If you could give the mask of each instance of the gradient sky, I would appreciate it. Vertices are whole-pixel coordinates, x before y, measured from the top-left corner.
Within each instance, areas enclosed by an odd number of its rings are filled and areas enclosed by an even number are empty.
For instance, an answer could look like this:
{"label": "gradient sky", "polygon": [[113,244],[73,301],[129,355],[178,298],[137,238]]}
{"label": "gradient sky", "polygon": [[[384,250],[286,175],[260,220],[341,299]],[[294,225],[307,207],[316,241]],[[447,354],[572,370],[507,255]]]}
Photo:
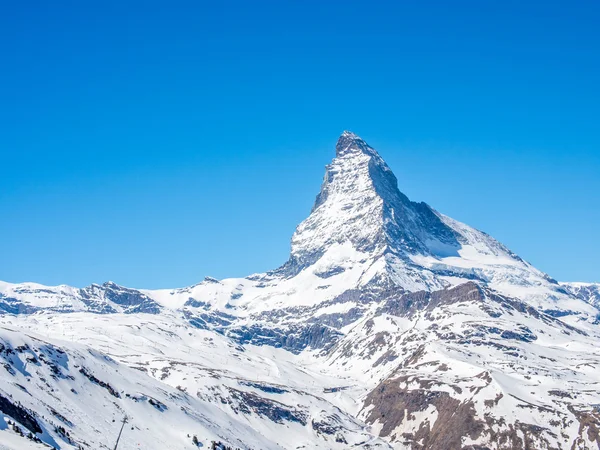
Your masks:
{"label": "gradient sky", "polygon": [[242,276],[274,268],[288,259],[289,240],[297,224],[308,215],[339,133],[352,129],[377,149],[397,175],[401,190],[414,200],[423,200],[444,213],[489,233],[536,266],[560,280],[600,281],[600,7],[598,2],[443,1],[370,2],[234,2],[68,2],[4,2],[0,8],[0,279],[12,282],[32,281],[80,286],[108,280],[134,287],[176,287],[197,283],[205,276]]}

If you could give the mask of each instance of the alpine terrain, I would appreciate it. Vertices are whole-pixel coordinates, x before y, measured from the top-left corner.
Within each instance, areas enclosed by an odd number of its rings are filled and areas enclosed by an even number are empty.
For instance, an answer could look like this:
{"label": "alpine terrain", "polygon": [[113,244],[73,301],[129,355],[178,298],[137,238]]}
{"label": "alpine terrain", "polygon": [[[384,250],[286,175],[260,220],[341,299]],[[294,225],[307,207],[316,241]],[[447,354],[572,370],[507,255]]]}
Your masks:
{"label": "alpine terrain", "polygon": [[132,289],[109,282],[84,288],[0,283],[0,449],[113,449],[121,430],[118,449],[173,449],[216,448],[263,449],[560,449],[569,450],[600,449],[600,285],[558,282],[529,264],[492,237],[444,215],[424,203],[413,202],[400,192],[396,177],[378,153],[354,133],[342,133],[310,215],[295,229],[289,259],[276,270],[237,279],[206,279],[193,286],[169,290]]}

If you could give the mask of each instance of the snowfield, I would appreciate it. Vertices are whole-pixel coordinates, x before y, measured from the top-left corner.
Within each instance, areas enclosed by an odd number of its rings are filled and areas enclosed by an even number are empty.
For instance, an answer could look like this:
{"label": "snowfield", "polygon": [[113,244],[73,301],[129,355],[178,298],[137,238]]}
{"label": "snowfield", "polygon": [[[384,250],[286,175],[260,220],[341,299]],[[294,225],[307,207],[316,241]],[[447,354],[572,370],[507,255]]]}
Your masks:
{"label": "snowfield", "polygon": [[327,167],[322,187],[309,217],[299,225],[292,239],[290,259],[277,270],[244,278],[217,280],[210,277],[191,287],[162,290],[131,289],[111,282],[82,288],[0,283],[0,448],[112,449],[125,418],[119,449],[174,449],[211,448],[213,442],[241,449],[542,449],[600,449],[600,284],[560,283],[535,268],[488,235],[441,214],[424,203],[412,202],[398,190],[396,178],[379,154],[356,135],[345,131],[337,142],[335,159]]}

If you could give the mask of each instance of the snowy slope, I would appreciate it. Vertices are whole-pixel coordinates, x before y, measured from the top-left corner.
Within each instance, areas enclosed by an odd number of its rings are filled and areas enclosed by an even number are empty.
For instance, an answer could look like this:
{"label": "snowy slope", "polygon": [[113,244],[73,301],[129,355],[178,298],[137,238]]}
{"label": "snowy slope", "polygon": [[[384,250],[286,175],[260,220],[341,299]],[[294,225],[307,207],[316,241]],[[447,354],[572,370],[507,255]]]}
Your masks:
{"label": "snowy slope", "polygon": [[[245,448],[328,448],[469,449],[532,448],[581,449],[600,448],[600,355],[595,346],[600,336],[599,286],[594,284],[558,283],[488,235],[437,212],[427,204],[411,202],[398,188],[396,177],[378,153],[359,137],[346,131],[340,137],[312,211],[293,233],[289,261],[271,272],[226,280],[208,278],[191,287],[160,290],[130,289],[110,282],[83,288],[0,283],[0,335],[5,349],[27,348],[6,355],[1,395],[25,406],[41,425],[43,442],[69,449],[69,442],[55,430],[58,423],[48,404],[67,420],[61,425],[82,448],[98,448],[104,436],[114,436],[123,414],[131,418],[122,448],[188,448],[194,435],[206,446],[214,440]],[[0,426],[0,444],[20,439],[38,445]],[[39,355],[57,362],[63,376],[55,374]],[[34,371],[23,372],[28,356],[38,360]],[[90,374],[114,388],[119,397],[89,378]]]}
{"label": "snowy slope", "polygon": [[[269,444],[264,438],[260,439],[250,427],[221,412],[215,407],[157,381],[140,372],[119,363],[107,356],[78,344],[55,344],[45,337],[28,332],[24,333],[5,326],[0,331],[1,360],[4,366],[0,395],[8,401],[32,412],[34,422],[42,431],[37,434],[43,442],[58,448],[75,448],[79,446],[97,448],[115,441],[123,417],[132,418],[123,437],[122,448],[193,448],[187,434],[198,434],[204,441],[217,440],[230,426],[236,430],[236,435],[245,442],[267,448],[277,448],[276,444]],[[35,432],[35,428],[13,414],[12,419],[18,421],[21,427]]]}
{"label": "snowy slope", "polygon": [[561,283],[567,290],[577,297],[586,302],[596,307],[600,307],[600,283],[578,283],[572,282],[570,283]]}
{"label": "snowy slope", "polygon": [[[311,374],[299,369],[282,355],[280,366],[271,363],[276,358],[269,351],[252,354],[220,335],[188,327],[185,322],[169,316],[141,318],[129,315],[101,316],[79,313],[58,316],[42,314],[35,318],[18,316],[0,329],[0,358],[4,367],[0,395],[31,412],[43,432],[37,434],[43,442],[58,448],[97,448],[115,441],[123,416],[129,419],[120,448],[149,448],[172,449],[195,448],[192,442],[194,434],[205,447],[215,440],[242,448],[267,449],[296,448],[280,441],[283,433],[294,443],[304,443],[311,448],[345,448],[349,445],[365,448],[389,448],[368,432],[368,428],[327,401],[318,387],[326,378],[318,376],[318,386]],[[65,429],[69,434],[60,431],[58,427]]]}

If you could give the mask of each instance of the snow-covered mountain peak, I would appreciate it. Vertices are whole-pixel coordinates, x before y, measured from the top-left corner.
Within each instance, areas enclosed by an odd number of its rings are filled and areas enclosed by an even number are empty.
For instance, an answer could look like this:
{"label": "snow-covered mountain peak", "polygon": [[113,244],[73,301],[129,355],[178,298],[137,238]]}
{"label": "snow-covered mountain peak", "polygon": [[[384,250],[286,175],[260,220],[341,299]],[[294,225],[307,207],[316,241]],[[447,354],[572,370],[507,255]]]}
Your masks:
{"label": "snow-covered mountain peak", "polygon": [[[359,287],[375,283],[380,288],[395,286],[410,291],[442,289],[468,280],[475,280],[491,285],[508,295],[524,295],[528,298],[544,299],[557,296],[558,285],[546,275],[532,267],[503,245],[488,235],[439,213],[424,202],[414,202],[400,191],[396,177],[379,153],[353,132],[344,131],[336,143],[336,155],[326,169],[321,188],[310,214],[297,228],[292,238],[290,259],[276,272],[288,278],[297,276],[302,271],[328,277],[345,272],[345,284]],[[352,272],[357,274],[351,282],[348,278]]]}
{"label": "snow-covered mountain peak", "polygon": [[290,260],[285,267],[288,272],[296,273],[306,267],[313,264],[333,247],[348,246],[361,253],[385,249],[384,216],[384,201],[377,187],[378,181],[386,177],[395,184],[395,178],[381,157],[363,140],[353,133],[345,132],[340,137],[336,146],[336,156],[326,168],[324,179],[309,217],[298,226],[292,238]]}
{"label": "snow-covered mountain peak", "polygon": [[[338,247],[352,247],[358,260],[368,259],[373,262],[387,254],[406,260],[411,254],[436,255],[440,250],[444,255],[455,254],[460,245],[456,231],[446,224],[438,213],[425,204],[412,202],[399,190],[396,177],[381,156],[362,139],[353,133],[346,131],[340,136],[336,145],[336,156],[327,167],[321,188],[309,217],[298,226],[292,240],[290,261],[284,266],[288,274],[294,274],[318,261],[323,255]],[[347,252],[343,252],[341,259],[347,260]]]}
{"label": "snow-covered mountain peak", "polygon": [[376,154],[375,150],[371,147],[361,138],[357,135],[349,131],[344,131],[339,138],[336,145],[336,157],[347,157],[359,153]]}

